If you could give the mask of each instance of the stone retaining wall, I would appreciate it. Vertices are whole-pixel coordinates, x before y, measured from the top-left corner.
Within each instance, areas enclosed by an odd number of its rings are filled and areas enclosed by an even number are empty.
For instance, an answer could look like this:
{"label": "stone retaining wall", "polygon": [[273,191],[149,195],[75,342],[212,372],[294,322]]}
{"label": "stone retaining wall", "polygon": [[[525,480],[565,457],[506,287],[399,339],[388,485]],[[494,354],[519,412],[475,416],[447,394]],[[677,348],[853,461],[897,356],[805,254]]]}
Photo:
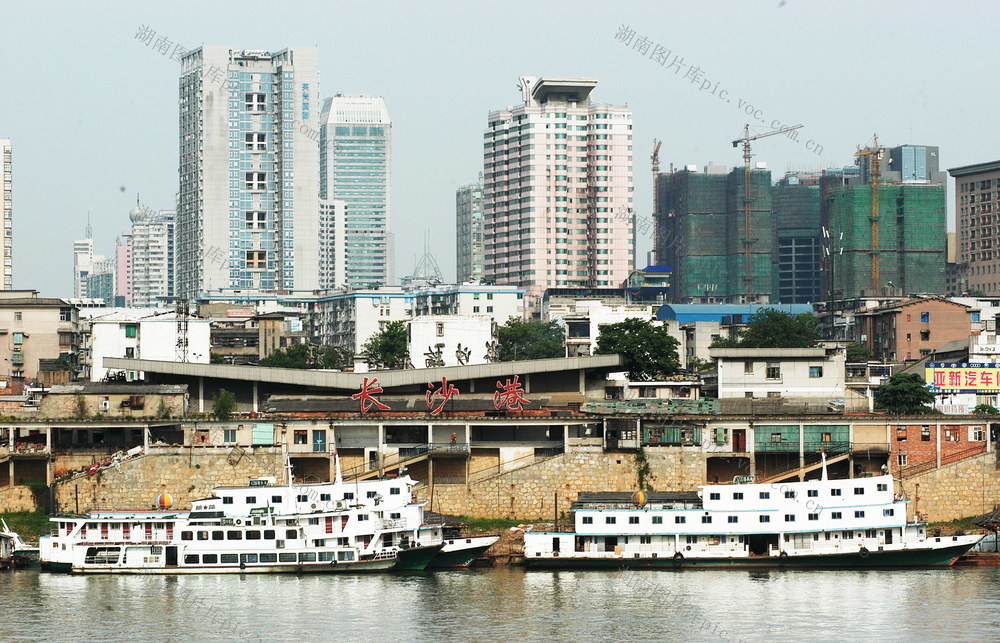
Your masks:
{"label": "stone retaining wall", "polygon": [[265,476],[274,476],[281,480],[285,479],[284,457],[278,447],[243,448],[243,454],[235,453],[230,448],[164,449],[121,464],[121,471],[114,467],[105,468],[93,476],[82,476],[57,484],[55,497],[58,512],[85,512],[95,510],[130,509],[149,509],[154,506],[159,493],[169,493],[173,498],[173,509],[188,510],[192,500],[209,496],[212,488],[225,485],[244,486],[250,479]]}
{"label": "stone retaining wall", "polygon": [[37,507],[36,499],[30,487],[18,485],[0,488],[0,513],[31,511],[35,511]]}
{"label": "stone retaining wall", "polygon": [[[637,481],[634,454],[581,453],[576,452],[557,456],[510,472],[470,484],[439,484],[421,489],[421,498],[430,501],[430,509],[439,513],[486,518],[516,518],[552,520],[556,513],[555,501],[558,493],[558,513],[567,515],[571,504],[581,491],[633,491],[637,489]],[[705,482],[705,459],[701,453],[687,452],[682,446],[645,449],[652,474],[652,489],[659,491],[692,491]]]}
{"label": "stone retaining wall", "polygon": [[912,519],[917,511],[929,522],[938,522],[979,515],[992,511],[1000,504],[1000,471],[998,467],[998,455],[995,451],[974,456],[906,478],[901,485],[911,503],[907,504],[907,518]]}

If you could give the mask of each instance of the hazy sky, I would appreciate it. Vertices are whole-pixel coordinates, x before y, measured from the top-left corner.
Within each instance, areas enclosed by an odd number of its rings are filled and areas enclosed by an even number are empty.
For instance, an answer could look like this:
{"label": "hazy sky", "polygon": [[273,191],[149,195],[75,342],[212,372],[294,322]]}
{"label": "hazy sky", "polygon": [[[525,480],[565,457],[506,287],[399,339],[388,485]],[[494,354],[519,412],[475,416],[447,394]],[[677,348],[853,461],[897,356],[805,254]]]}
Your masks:
{"label": "hazy sky", "polygon": [[[156,209],[172,208],[177,185],[177,91],[179,65],[134,37],[142,25],[189,49],[205,43],[268,50],[314,45],[320,47],[321,94],[366,93],[384,96],[393,121],[393,218],[397,239],[396,274],[408,275],[420,255],[425,231],[446,279],[454,279],[454,190],[475,179],[482,166],[482,136],[488,111],[518,102],[518,75],[596,77],[596,101],[631,106],[634,120],[635,208],[641,217],[652,212],[649,156],[653,137],[664,140],[660,166],[740,162],[740,153],[730,145],[748,119],[759,133],[776,124],[804,124],[797,142],[775,136],[757,143],[754,161],[766,161],[777,179],[786,169],[818,169],[852,164],[854,151],[877,131],[883,144],[938,144],[942,169],[1000,158],[993,121],[999,91],[997,83],[999,4],[992,2],[898,2],[777,0],[713,2],[379,2],[59,2],[1,0],[0,5],[0,75],[0,138],[10,138],[14,147],[14,286],[37,289],[47,296],[71,296],[72,241],[83,236],[89,210],[98,253],[110,254],[139,191],[143,204]],[[657,44],[672,52],[666,66],[651,60]],[[616,38],[624,24],[638,33],[630,46]],[[685,62],[681,71],[666,67],[676,54]],[[651,247],[648,236],[640,240],[640,257]],[[821,155],[807,149],[809,140],[822,147]],[[651,41],[644,56],[637,36]]]}

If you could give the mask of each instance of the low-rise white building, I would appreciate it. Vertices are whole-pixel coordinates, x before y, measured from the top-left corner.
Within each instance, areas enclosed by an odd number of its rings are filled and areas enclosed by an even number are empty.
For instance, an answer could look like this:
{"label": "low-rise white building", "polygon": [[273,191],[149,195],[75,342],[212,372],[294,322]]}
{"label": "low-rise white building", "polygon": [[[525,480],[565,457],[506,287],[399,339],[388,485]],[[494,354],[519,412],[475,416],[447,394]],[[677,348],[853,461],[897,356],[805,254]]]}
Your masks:
{"label": "low-rise white building", "polygon": [[408,341],[410,361],[415,368],[480,364],[487,363],[486,356],[489,350],[489,345],[494,338],[493,332],[494,324],[488,317],[463,315],[426,315],[415,318],[408,323]]}
{"label": "low-rise white building", "polygon": [[523,319],[523,301],[524,289],[513,285],[487,285],[475,283],[465,283],[454,285],[441,285],[420,287],[410,291],[413,299],[413,317],[427,315],[448,315],[481,316],[489,318],[500,324],[504,323],[511,317]]}
{"label": "low-rise white building", "polygon": [[710,355],[718,361],[718,398],[799,398],[843,400],[845,396],[845,379],[846,349],[844,343],[826,342],[815,348],[714,348],[709,351]]}
{"label": "low-rise white building", "polygon": [[[105,357],[112,357],[202,363],[210,363],[210,320],[192,317],[179,320],[175,312],[147,315],[142,315],[126,309],[89,320],[89,343],[90,381],[102,381],[108,373],[102,362]],[[137,379],[142,377],[142,373],[128,373],[127,379]]]}

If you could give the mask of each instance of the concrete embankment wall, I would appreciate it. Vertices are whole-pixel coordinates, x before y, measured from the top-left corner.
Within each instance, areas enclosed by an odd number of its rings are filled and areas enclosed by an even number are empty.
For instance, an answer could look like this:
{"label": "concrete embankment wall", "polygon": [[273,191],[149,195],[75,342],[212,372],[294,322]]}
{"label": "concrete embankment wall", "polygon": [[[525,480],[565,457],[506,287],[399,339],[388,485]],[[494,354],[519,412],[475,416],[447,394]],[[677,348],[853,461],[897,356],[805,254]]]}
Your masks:
{"label": "concrete embankment wall", "polygon": [[980,515],[994,510],[1000,503],[1000,471],[998,467],[998,455],[995,451],[974,456],[904,479],[902,485],[910,502],[907,506],[907,517],[912,519],[917,511],[929,522],[949,521],[954,519]]}
{"label": "concrete embankment wall", "polygon": [[36,511],[37,505],[35,496],[30,487],[17,485],[0,489],[0,513],[31,511]]}
{"label": "concrete embankment wall", "polygon": [[[539,518],[551,520],[556,514],[555,501],[558,493],[558,512],[566,514],[580,491],[633,491],[638,489],[634,454],[582,453],[563,454],[502,474],[468,484],[436,484],[432,489],[425,487],[419,492],[420,498],[431,501],[431,510],[445,514],[489,518]],[[686,453],[682,447],[645,451],[652,475],[652,488],[658,491],[692,491],[705,482],[705,458],[699,453]]]}
{"label": "concrete embankment wall", "polygon": [[58,512],[83,512],[95,510],[128,509],[149,509],[154,506],[159,493],[168,493],[173,497],[173,509],[188,510],[192,500],[207,497],[213,487],[229,485],[244,486],[250,479],[265,476],[276,476],[280,482],[285,480],[284,458],[278,447],[246,449],[242,454],[234,454],[231,448],[177,449],[149,455],[122,463],[120,472],[115,466],[104,469],[93,476],[83,476],[56,484],[55,500]]}

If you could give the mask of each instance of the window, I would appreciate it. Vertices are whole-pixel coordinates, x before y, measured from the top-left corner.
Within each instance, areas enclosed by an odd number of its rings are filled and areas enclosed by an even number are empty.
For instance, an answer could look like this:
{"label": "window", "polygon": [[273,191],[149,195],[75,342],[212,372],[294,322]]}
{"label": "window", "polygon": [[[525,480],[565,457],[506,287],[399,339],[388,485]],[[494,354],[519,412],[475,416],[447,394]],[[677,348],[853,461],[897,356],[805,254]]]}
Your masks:
{"label": "window", "polygon": [[781,397],[781,393],[777,391],[770,391],[765,395],[769,398],[779,398]]}
{"label": "window", "polygon": [[745,361],[744,364],[744,374],[753,374],[753,362],[751,361]]}
{"label": "window", "polygon": [[826,432],[822,433],[821,434],[821,442],[828,443],[832,442],[832,433]]}
{"label": "window", "polygon": [[245,133],[245,149],[249,151],[266,151],[266,133]]}
{"label": "window", "polygon": [[897,457],[897,462],[898,466],[906,466],[908,461],[908,459],[907,454],[898,454]]}
{"label": "window", "polygon": [[247,496],[245,500],[246,504],[251,505],[256,504],[257,502],[256,496]]}
{"label": "window", "polygon": [[823,377],[823,366],[809,366],[809,378],[819,378]]}
{"label": "window", "polygon": [[273,553],[262,553],[258,556],[261,563],[277,563],[277,554]]}
{"label": "window", "polygon": [[[14,320],[17,321],[22,321],[22,312],[17,311],[19,312],[14,312]],[[62,321],[68,321],[66,320],[65,320],[61,318]]]}
{"label": "window", "polygon": [[267,540],[274,540],[275,538],[275,530],[271,529],[273,530],[264,530],[263,533],[263,538]]}
{"label": "window", "polygon": [[767,523],[770,522],[770,516],[768,515],[760,515],[759,518],[759,522],[763,523]]}
{"label": "window", "polygon": [[894,516],[894,509],[890,508],[883,510],[883,515],[887,517],[891,517]]}
{"label": "window", "polygon": [[721,494],[717,492],[713,492],[711,493],[710,494],[710,500],[720,500],[721,498]]}
{"label": "window", "polygon": [[930,429],[929,425],[921,425],[921,441],[930,441],[931,434],[930,433]]}
{"label": "window", "polygon": [[390,495],[400,495],[401,491],[399,487],[395,487],[390,489]]}
{"label": "window", "polygon": [[779,363],[775,362],[768,362],[766,368],[765,375],[766,379],[780,379],[781,376]]}
{"label": "window", "polygon": [[702,516],[701,519],[701,523],[704,524],[711,524],[712,522],[712,516]]}
{"label": "window", "polygon": [[261,540],[261,532],[257,530],[251,530],[246,532],[246,540]]}
{"label": "window", "polygon": [[818,490],[812,489],[808,490],[807,491],[807,497],[818,497]]}
{"label": "window", "polygon": [[736,500],[742,500],[744,496],[745,495],[741,492],[734,492],[733,495],[733,499]]}
{"label": "window", "polygon": [[605,518],[605,523],[608,524],[616,524],[616,517],[613,516],[609,516]]}
{"label": "window", "polygon": [[127,338],[137,338],[137,325],[133,324],[128,324],[124,326],[125,336]]}
{"label": "window", "polygon": [[731,524],[738,523],[738,516],[728,516],[727,518],[727,522]]}
{"label": "window", "polygon": [[663,524],[663,517],[661,516],[653,516],[652,519],[652,524]]}
{"label": "window", "polygon": [[236,429],[224,429],[224,443],[235,443],[237,440],[236,433]]}
{"label": "window", "polygon": [[838,520],[842,518],[842,513],[840,512],[832,512],[831,515],[831,519]]}
{"label": "window", "polygon": [[251,250],[246,252],[246,269],[265,269],[267,266],[267,252],[263,250]]}
{"label": "window", "polygon": [[305,430],[295,430],[293,436],[294,434],[294,444],[308,444],[308,432]]}
{"label": "window", "polygon": [[292,562],[292,563],[296,562],[296,553],[291,553],[283,552],[278,554],[279,558],[279,562],[286,563]]}
{"label": "window", "polygon": [[197,533],[196,531],[197,539],[197,540],[201,541],[205,541],[209,540],[209,532],[207,531],[198,531]]}
{"label": "window", "polygon": [[639,517],[637,516],[630,516],[628,520],[629,524],[639,524]]}
{"label": "window", "polygon": [[769,492],[760,492],[759,494],[759,498],[762,499],[769,499]]}
{"label": "window", "polygon": [[262,93],[247,93],[244,98],[246,111],[257,111],[261,112],[266,111],[266,94]]}
{"label": "window", "polygon": [[864,493],[864,488],[862,487],[857,487],[855,488],[854,489],[854,495],[863,495]]}
{"label": "window", "polygon": [[271,503],[273,504],[277,504],[282,502],[282,496],[278,495],[272,495],[271,498]]}
{"label": "window", "polygon": [[220,541],[224,540],[225,533],[222,531],[213,531],[212,534],[212,540],[215,541]]}
{"label": "window", "polygon": [[778,443],[782,442],[782,436],[780,432],[775,432],[777,433],[771,433],[770,443]]}
{"label": "window", "polygon": [[13,335],[13,344],[18,345],[23,344],[24,334],[21,332],[14,332]]}
{"label": "window", "polygon": [[202,564],[216,564],[218,560],[218,556],[215,554],[206,554],[202,556]]}
{"label": "window", "polygon": [[184,541],[188,541],[193,540],[193,532],[189,531],[182,531],[181,534],[181,540]]}
{"label": "window", "polygon": [[298,560],[301,564],[301,562],[316,562],[316,552],[300,552],[298,555]]}
{"label": "window", "polygon": [[921,315],[921,322],[929,322],[929,312],[922,312]]}
{"label": "window", "polygon": [[808,516],[808,520],[811,521],[816,521],[820,518],[818,513],[809,513]]}
{"label": "window", "polygon": [[222,499],[224,505],[229,504],[233,504],[233,497],[228,497],[224,496]]}
{"label": "window", "polygon": [[985,432],[985,428],[981,426],[973,426],[969,428],[969,440],[982,442],[986,440]]}
{"label": "window", "polygon": [[435,326],[436,332],[436,336],[439,337],[443,337],[444,335],[444,323],[436,323]]}
{"label": "window", "polygon": [[220,554],[220,562],[223,564],[236,564],[238,561],[238,554]]}
{"label": "window", "polygon": [[227,540],[242,540],[242,531],[233,530],[226,532]]}
{"label": "window", "polygon": [[796,496],[796,492],[792,491],[786,491],[783,496],[787,499],[794,499]]}
{"label": "window", "polygon": [[285,540],[294,540],[298,538],[298,533],[296,529],[286,529]]}
{"label": "window", "polygon": [[787,514],[784,516],[785,522],[794,522],[796,517],[792,514]]}
{"label": "window", "polygon": [[854,517],[857,518],[864,518],[866,513],[862,510],[856,510],[854,513]]}
{"label": "window", "polygon": [[266,213],[262,211],[248,211],[245,213],[246,225],[246,229],[257,230],[262,230],[266,229]]}
{"label": "window", "polygon": [[675,524],[682,524],[686,523],[686,517],[684,516],[675,516]]}
{"label": "window", "polygon": [[266,190],[266,172],[245,172],[245,189],[249,191],[262,191]]}
{"label": "window", "polygon": [[321,502],[328,502],[332,500],[332,494],[328,493],[324,493],[320,494],[319,498]]}
{"label": "window", "polygon": [[888,489],[888,485],[884,483],[879,483],[877,486],[877,491],[887,491]]}
{"label": "window", "polygon": [[836,489],[831,489],[830,494],[832,496],[841,496],[842,494],[842,490],[838,488],[834,488]]}

